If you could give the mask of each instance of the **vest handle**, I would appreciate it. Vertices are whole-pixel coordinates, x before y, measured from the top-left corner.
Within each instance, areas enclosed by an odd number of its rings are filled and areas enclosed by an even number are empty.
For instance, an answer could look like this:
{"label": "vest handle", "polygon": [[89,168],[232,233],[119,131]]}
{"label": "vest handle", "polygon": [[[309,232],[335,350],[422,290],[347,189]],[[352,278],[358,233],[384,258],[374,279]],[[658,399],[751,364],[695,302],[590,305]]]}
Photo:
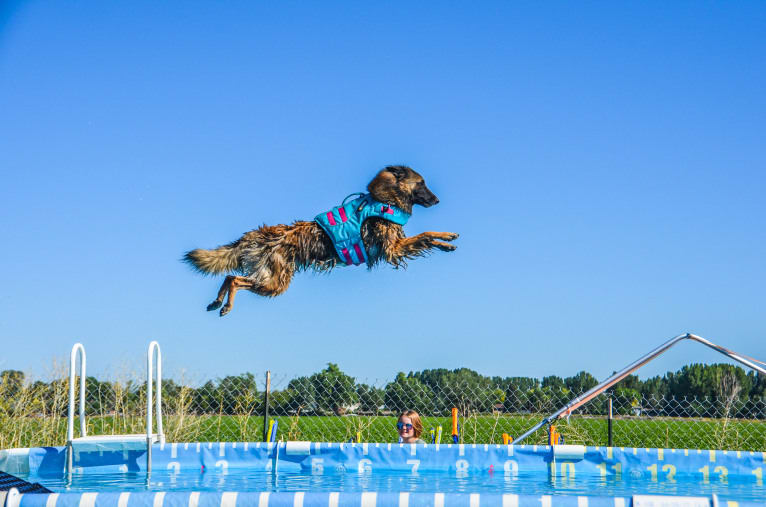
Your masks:
{"label": "vest handle", "polygon": [[358,193],[353,193],[346,196],[342,202],[341,206],[345,205],[349,198],[353,196],[357,196],[360,197],[365,195],[367,194],[360,192],[356,192]]}

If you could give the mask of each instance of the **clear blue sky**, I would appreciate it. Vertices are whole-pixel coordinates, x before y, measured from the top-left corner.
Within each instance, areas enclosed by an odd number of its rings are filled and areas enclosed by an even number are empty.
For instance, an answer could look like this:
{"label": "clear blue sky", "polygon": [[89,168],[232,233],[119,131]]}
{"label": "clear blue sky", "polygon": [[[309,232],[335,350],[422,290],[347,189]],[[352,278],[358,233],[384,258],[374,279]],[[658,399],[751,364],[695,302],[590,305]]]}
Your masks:
{"label": "clear blue sky", "polygon": [[[0,3],[0,281],[0,367],[39,371],[79,340],[87,345],[90,371],[98,372],[128,359],[139,363],[149,339],[161,341],[167,371],[206,377],[270,369],[281,374],[308,374],[332,362],[359,379],[389,379],[398,371],[467,367],[488,375],[569,376],[584,368],[601,379],[675,334],[690,331],[752,356],[766,358],[766,322],[764,318],[766,190],[766,6],[761,2],[635,2],[333,3],[26,1]],[[421,172],[442,203],[429,209],[418,208],[405,230],[411,235],[425,230],[458,231],[457,251],[414,261],[407,270],[344,268],[327,275],[299,274],[286,294],[271,301],[243,292],[226,318],[204,311],[222,280],[197,275],[178,260],[187,249],[225,244],[256,226],[310,218],[364,187],[380,167],[403,162]],[[687,343],[641,375],[663,373],[693,361],[719,361],[717,354]]]}

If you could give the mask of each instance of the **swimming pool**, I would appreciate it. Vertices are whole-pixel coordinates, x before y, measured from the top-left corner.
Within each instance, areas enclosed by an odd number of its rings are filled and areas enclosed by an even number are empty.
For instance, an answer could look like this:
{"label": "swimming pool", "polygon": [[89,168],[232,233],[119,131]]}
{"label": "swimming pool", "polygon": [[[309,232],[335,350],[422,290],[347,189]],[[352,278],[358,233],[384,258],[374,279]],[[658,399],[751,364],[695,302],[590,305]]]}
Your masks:
{"label": "swimming pool", "polygon": [[517,445],[349,444],[296,442],[278,443],[213,443],[157,444],[152,452],[153,471],[148,477],[145,470],[145,451],[133,449],[93,448],[76,454],[74,472],[69,480],[65,473],[65,447],[36,448],[0,451],[0,468],[32,482],[39,482],[54,491],[54,495],[26,494],[17,499],[20,506],[185,505],[333,506],[358,505],[528,506],[543,507],[565,506],[722,505],[736,501],[739,507],[766,504],[763,476],[766,471],[766,452],[734,451]]}

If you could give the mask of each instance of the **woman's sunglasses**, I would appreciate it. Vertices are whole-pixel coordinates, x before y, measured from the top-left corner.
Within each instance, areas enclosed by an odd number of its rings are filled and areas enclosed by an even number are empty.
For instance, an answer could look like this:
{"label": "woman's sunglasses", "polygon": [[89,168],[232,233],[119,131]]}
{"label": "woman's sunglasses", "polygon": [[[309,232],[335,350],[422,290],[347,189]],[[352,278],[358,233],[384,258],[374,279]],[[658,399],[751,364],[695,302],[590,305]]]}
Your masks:
{"label": "woman's sunglasses", "polygon": [[407,423],[397,422],[396,426],[399,431],[403,431],[401,430],[405,428],[410,431],[413,427],[413,425],[409,423]]}

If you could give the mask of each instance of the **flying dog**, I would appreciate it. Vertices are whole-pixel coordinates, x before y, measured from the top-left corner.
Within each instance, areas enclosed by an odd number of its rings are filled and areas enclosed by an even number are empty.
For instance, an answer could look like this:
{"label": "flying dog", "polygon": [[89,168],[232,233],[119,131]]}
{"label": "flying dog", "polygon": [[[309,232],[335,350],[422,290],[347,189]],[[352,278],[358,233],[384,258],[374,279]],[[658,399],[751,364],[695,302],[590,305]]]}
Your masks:
{"label": "flying dog", "polygon": [[196,249],[186,253],[182,259],[199,272],[207,274],[227,274],[215,300],[206,307],[209,312],[220,308],[220,315],[224,316],[231,311],[237,290],[244,289],[263,296],[274,297],[283,293],[288,287],[295,272],[305,270],[328,271],[339,265],[356,265],[365,264],[370,268],[383,261],[397,267],[406,267],[406,261],[425,255],[433,249],[449,252],[457,248],[448,242],[458,239],[458,234],[450,232],[425,232],[409,237],[405,236],[403,226],[412,214],[414,204],[428,208],[438,203],[439,199],[428,189],[422,176],[408,166],[396,165],[384,167],[367,186],[367,193],[349,196],[342,204],[316,216],[313,221],[296,221],[291,225],[264,226],[246,233],[237,240],[214,249]]}

